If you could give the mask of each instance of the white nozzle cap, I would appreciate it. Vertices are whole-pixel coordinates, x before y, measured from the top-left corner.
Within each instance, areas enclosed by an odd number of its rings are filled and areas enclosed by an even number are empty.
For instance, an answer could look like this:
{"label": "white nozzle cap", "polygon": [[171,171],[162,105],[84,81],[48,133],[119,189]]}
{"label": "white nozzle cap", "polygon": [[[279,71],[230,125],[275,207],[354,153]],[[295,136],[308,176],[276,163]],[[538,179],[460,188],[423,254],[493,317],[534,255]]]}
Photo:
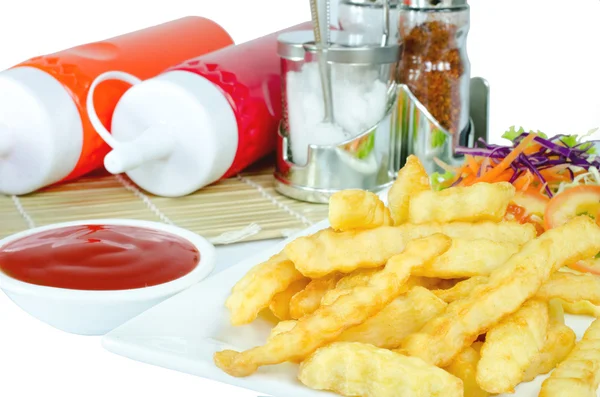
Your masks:
{"label": "white nozzle cap", "polygon": [[31,67],[17,67],[0,73],[0,194],[13,195],[27,194],[60,181],[71,173],[79,160],[83,143],[83,128],[78,110],[71,96],[62,84],[51,75],[39,69]]}
{"label": "white nozzle cap", "polygon": [[156,126],[150,128],[142,133],[140,137],[130,142],[121,142],[117,147],[107,154],[104,160],[104,166],[110,173],[114,174],[125,173],[133,170],[149,162],[166,159],[175,149],[175,142],[172,136],[172,133],[167,126]]}
{"label": "white nozzle cap", "polygon": [[[220,179],[233,164],[238,144],[238,132],[235,114],[230,104],[220,88],[201,76],[187,71],[172,71],[136,84],[125,93],[119,102],[113,115],[111,130],[113,151],[105,157],[105,166],[112,173],[125,171],[131,180],[143,189],[158,196],[177,197],[189,194]],[[109,72],[113,78],[119,78],[114,72]]]}

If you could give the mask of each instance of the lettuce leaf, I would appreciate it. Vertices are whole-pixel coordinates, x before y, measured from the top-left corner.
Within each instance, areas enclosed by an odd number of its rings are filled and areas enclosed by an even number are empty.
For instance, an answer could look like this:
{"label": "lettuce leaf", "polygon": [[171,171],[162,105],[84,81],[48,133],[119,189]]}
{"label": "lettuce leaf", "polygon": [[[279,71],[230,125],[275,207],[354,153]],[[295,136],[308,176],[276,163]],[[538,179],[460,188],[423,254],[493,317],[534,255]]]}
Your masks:
{"label": "lettuce leaf", "polygon": [[567,135],[569,136],[564,136],[560,138],[560,141],[564,143],[567,147],[573,147],[577,145],[579,143],[577,135]]}
{"label": "lettuce leaf", "polygon": [[[508,139],[512,142],[513,141],[522,134],[526,132],[525,131],[523,127],[519,127],[518,131],[515,126],[511,126],[502,136],[502,138]],[[548,137],[547,135],[542,132],[538,130],[539,131],[530,131],[536,134],[542,138],[547,139]]]}
{"label": "lettuce leaf", "polygon": [[514,129],[516,128],[515,126],[511,126],[502,136],[502,138],[509,139],[507,140],[513,141],[519,136],[526,131],[521,127],[520,126],[519,130]]}
{"label": "lettuce leaf", "polygon": [[442,174],[435,172],[431,174],[430,179],[432,190],[437,191],[442,190],[449,187],[449,183],[447,183],[455,178],[455,174],[449,171]]}

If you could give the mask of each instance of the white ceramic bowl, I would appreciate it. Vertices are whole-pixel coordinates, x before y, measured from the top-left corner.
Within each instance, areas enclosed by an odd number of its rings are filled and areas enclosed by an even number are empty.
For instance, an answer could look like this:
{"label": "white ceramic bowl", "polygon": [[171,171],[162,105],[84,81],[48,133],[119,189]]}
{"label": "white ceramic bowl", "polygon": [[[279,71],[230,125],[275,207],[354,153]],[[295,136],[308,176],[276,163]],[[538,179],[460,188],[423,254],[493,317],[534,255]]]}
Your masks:
{"label": "white ceramic bowl", "polygon": [[42,286],[26,283],[12,278],[0,271],[0,287],[14,303],[36,318],[56,328],[71,333],[83,335],[103,335],[162,301],[186,289],[207,277],[215,267],[216,252],[214,246],[202,237],[190,231],[177,227],[160,223],[136,220],[102,219],[61,223],[40,227],[15,234],[0,241],[0,248],[13,241],[36,233],[64,227],[82,225],[118,225],[147,228],[167,232],[186,239],[200,251],[200,264],[186,275],[170,282],[145,288],[110,291],[93,291],[75,290]]}

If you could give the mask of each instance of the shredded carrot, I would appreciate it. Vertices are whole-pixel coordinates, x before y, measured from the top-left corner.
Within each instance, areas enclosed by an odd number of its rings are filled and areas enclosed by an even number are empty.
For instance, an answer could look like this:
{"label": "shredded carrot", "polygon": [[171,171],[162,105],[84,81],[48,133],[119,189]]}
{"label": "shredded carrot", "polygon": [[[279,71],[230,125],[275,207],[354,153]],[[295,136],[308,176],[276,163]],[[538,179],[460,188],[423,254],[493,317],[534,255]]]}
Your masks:
{"label": "shredded carrot", "polygon": [[474,182],[476,179],[476,175],[472,174],[465,177],[460,184],[460,185],[465,186],[469,186],[473,184],[473,180]]}
{"label": "shredded carrot", "polygon": [[533,182],[534,178],[533,174],[529,171],[526,172],[526,173],[518,177],[513,184],[518,191],[526,191],[529,187],[532,182]]}
{"label": "shredded carrot", "polygon": [[491,163],[491,159],[489,157],[485,157],[482,161],[480,167],[480,168],[476,174],[475,172],[475,176],[478,177],[489,169]]}
{"label": "shredded carrot", "polygon": [[469,164],[465,164],[462,168],[461,167],[457,173],[457,175],[461,176],[463,175],[470,174],[471,170],[470,169]]}
{"label": "shredded carrot", "polygon": [[[497,177],[495,181],[498,182],[508,182],[513,177],[514,173],[515,172],[511,169],[510,169],[503,172]],[[478,182],[477,180],[476,183]]]}
{"label": "shredded carrot", "polygon": [[538,152],[542,147],[541,145],[537,143],[533,143],[533,144],[523,150],[523,153],[526,154],[532,154]]}
{"label": "shredded carrot", "polygon": [[478,163],[472,156],[468,155],[466,156],[467,164],[471,172],[475,174],[479,171],[481,164]]}
{"label": "shredded carrot", "polygon": [[481,175],[476,182],[495,182],[502,173],[509,168],[513,161],[515,161],[520,154],[524,151],[537,135],[535,134],[530,134],[522,140],[512,151],[509,155],[504,158],[501,162],[489,171],[484,170]]}
{"label": "shredded carrot", "polygon": [[[496,182],[509,181],[514,177],[514,172],[510,167],[512,163],[516,160],[521,153],[527,154],[534,153],[540,150],[541,146],[533,141],[537,135],[533,134],[529,134],[504,159],[500,160],[487,157],[476,157],[469,155],[465,156],[465,164],[459,168],[452,167],[436,159],[436,163],[446,171],[455,172],[456,176],[452,182],[455,183],[462,177],[458,185],[463,186],[469,186],[476,183],[483,182],[487,182],[492,183]],[[570,180],[569,176],[560,172],[565,169],[559,165],[551,168],[541,171],[541,175],[545,178],[548,183]],[[538,183],[538,179],[531,171],[527,171],[513,182],[517,190],[524,191]]]}

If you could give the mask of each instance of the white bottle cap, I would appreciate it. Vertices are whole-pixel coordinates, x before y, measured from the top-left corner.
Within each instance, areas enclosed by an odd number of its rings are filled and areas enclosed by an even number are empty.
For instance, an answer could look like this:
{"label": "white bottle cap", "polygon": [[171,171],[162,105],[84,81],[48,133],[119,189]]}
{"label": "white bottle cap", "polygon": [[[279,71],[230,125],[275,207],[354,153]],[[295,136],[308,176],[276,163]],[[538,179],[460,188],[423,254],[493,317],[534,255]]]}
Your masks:
{"label": "white bottle cap", "polygon": [[[189,194],[220,179],[233,163],[238,145],[238,128],[234,112],[220,88],[201,76],[188,71],[170,71],[144,82],[123,72],[108,72],[101,75],[92,84],[88,96],[88,112],[95,129],[113,149],[105,158],[104,164],[108,171],[114,174],[125,172],[131,180],[143,189],[158,196],[177,197]],[[99,121],[91,104],[96,85],[103,81],[112,79],[121,80],[135,85],[121,97],[112,118],[112,137]]]}
{"label": "white bottle cap", "polygon": [[0,194],[19,195],[29,193],[62,180],[74,169],[80,157],[83,140],[83,129],[81,119],[74,101],[63,85],[51,75],[39,69],[31,67],[16,67],[0,73]]}

